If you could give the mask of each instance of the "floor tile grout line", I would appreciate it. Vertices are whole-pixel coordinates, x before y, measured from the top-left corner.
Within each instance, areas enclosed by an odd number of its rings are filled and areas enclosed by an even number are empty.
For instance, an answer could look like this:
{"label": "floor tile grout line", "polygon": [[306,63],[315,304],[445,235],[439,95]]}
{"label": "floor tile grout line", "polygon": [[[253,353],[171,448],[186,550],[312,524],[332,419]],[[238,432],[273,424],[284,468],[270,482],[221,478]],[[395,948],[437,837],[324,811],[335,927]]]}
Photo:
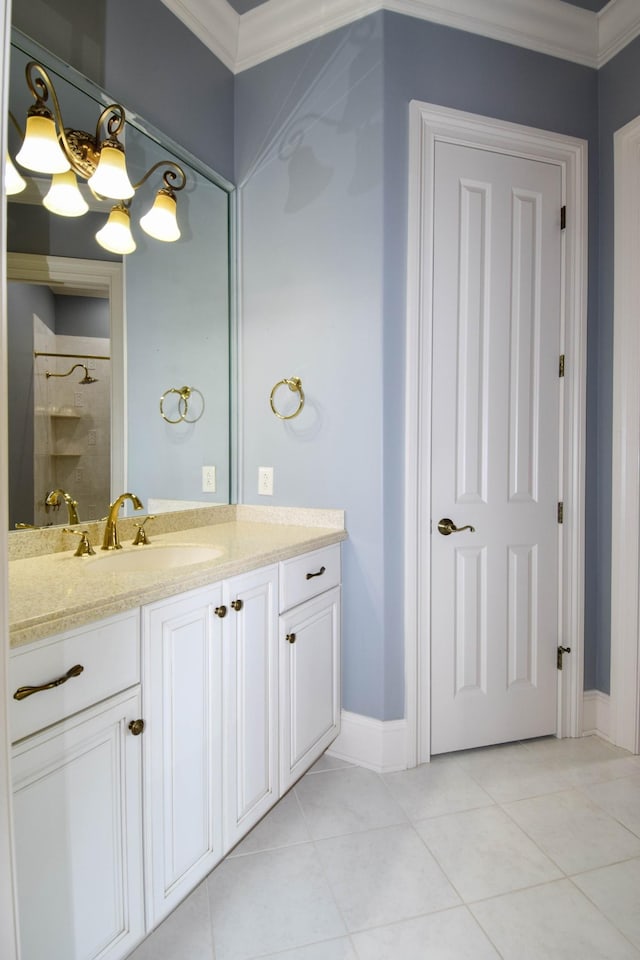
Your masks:
{"label": "floor tile grout line", "polygon": [[[588,900],[588,901],[606,922],[608,923],[627,941],[640,957],[640,947],[632,941],[618,925],[615,921],[606,915],[595,901],[590,897],[588,893],[580,888],[574,881],[574,876],[579,876],[582,874],[577,874],[567,878],[578,892],[580,894]],[[595,869],[607,869],[605,867]],[[625,863],[630,861],[621,861]]]}

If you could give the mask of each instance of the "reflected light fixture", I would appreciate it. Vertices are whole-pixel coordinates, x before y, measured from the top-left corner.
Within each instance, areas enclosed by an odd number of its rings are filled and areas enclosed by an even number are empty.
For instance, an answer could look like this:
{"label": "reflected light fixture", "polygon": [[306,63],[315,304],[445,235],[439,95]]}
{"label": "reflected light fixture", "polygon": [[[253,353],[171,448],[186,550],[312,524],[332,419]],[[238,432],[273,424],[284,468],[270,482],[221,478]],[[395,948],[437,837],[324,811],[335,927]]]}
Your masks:
{"label": "reflected light fixture", "polygon": [[16,195],[20,193],[26,188],[27,184],[14,165],[8,152],[7,151],[5,163],[5,191],[8,196],[12,195]]}
{"label": "reflected light fixture", "polygon": [[[162,170],[163,185],[158,191],[152,208],[140,221],[141,228],[152,237],[165,242],[173,242],[181,236],[178,225],[176,193],[186,186],[186,173],[176,162],[167,159],[154,164],[137,183],[131,183],[126,168],[125,150],[119,139],[126,122],[125,109],[119,104],[110,104],[100,113],[94,135],[65,127],[55,87],[45,68],[34,60],[26,65],[26,81],[35,103],[29,108],[24,139],[16,158],[19,164],[32,171],[53,175],[52,184],[43,201],[45,207],[55,214],[71,217],[80,216],[89,209],[77,186],[76,175],[87,181],[90,189],[97,198],[118,201],[112,209],[106,224],[96,235],[97,242],[112,253],[128,254],[137,248],[131,232],[129,207],[136,191],[156,172]],[[106,136],[102,138],[102,126],[106,126]]]}

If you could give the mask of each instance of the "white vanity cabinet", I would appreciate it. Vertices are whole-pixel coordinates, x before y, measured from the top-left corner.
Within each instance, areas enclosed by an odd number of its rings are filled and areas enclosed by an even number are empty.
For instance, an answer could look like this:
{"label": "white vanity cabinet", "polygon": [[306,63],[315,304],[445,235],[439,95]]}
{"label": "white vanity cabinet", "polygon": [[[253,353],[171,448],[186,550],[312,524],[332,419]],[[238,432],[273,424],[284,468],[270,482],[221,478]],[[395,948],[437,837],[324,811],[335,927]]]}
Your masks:
{"label": "white vanity cabinet", "polygon": [[147,925],[151,930],[222,858],[222,656],[223,628],[222,583],[217,583],[142,607],[144,716],[146,724],[144,743],[145,777],[145,861]]}
{"label": "white vanity cabinet", "polygon": [[[129,954],[144,933],[141,808],[141,737],[137,735],[140,712],[138,611],[13,651],[10,661],[12,739],[29,732],[12,746],[13,809],[22,960],[119,960]],[[18,701],[12,695],[23,686],[44,688]],[[84,667],[61,685],[48,686],[75,666]],[[120,663],[114,667],[113,654],[120,655]]]}
{"label": "white vanity cabinet", "polygon": [[277,799],[277,669],[276,628],[277,566],[271,566],[142,607],[145,737],[145,855],[148,929],[152,929],[215,865]]}
{"label": "white vanity cabinet", "polygon": [[285,793],[321,755],[340,732],[340,547],[336,545],[280,563],[280,671],[279,694],[280,732],[280,791]]}

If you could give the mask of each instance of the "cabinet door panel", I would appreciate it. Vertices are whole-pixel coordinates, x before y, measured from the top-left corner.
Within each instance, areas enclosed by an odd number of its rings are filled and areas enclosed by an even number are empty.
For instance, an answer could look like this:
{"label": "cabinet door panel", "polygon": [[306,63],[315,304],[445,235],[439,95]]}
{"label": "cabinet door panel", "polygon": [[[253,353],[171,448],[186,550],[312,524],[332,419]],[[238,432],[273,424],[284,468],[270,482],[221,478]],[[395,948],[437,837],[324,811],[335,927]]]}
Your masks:
{"label": "cabinet door panel", "polygon": [[140,716],[140,697],[138,691],[117,697],[22,742],[13,751],[14,821],[23,960],[88,960],[92,958],[115,960],[128,954],[143,935],[141,822],[141,740],[128,732],[128,723]]}
{"label": "cabinet door panel", "polygon": [[233,601],[241,600],[242,608],[238,611],[231,610],[224,652],[225,738],[225,797],[227,804],[225,819],[226,831],[224,847],[229,848],[265,813],[278,797],[277,780],[277,662],[275,598],[277,594],[277,567],[271,567],[229,580],[226,585],[226,603],[230,608]]}
{"label": "cabinet door panel", "polygon": [[221,671],[222,627],[213,610],[221,601],[221,586],[217,586],[153,605],[144,609],[145,715],[147,719],[146,766],[148,835],[147,854],[148,923],[152,925],[169,912],[221,857],[221,789],[220,785]]}
{"label": "cabinet door panel", "polygon": [[286,791],[330,744],[339,731],[340,687],[339,652],[340,622],[340,589],[336,588],[298,607],[280,619],[281,668],[280,673],[280,713],[282,734],[281,749],[281,792]]}

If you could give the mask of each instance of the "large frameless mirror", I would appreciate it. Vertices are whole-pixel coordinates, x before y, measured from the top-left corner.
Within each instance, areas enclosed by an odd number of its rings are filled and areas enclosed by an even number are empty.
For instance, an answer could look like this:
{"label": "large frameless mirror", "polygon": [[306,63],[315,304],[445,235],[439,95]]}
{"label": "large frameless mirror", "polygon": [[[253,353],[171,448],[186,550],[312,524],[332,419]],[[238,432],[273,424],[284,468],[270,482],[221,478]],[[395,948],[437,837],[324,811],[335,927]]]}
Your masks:
{"label": "large frameless mirror", "polygon": [[24,75],[30,60],[43,64],[55,87],[65,126],[92,131],[109,98],[102,90],[16,31],[11,46],[9,153],[26,188],[8,197],[8,395],[10,467],[9,514],[11,529],[104,518],[110,501],[125,489],[133,489],[149,512],[230,501],[230,184],[139,118],[128,118],[122,136],[129,179],[136,184],[161,160],[176,164],[186,173],[186,184],[176,197],[180,238],[174,242],[160,242],[140,229],[139,219],[152,205],[163,178],[151,176],[137,189],[130,208],[135,251],[123,256],[106,250],[95,240],[113,205],[79,183],[89,210],[81,216],[60,216],[42,205],[51,185],[51,176],[31,172],[16,162],[27,112],[34,100]]}

